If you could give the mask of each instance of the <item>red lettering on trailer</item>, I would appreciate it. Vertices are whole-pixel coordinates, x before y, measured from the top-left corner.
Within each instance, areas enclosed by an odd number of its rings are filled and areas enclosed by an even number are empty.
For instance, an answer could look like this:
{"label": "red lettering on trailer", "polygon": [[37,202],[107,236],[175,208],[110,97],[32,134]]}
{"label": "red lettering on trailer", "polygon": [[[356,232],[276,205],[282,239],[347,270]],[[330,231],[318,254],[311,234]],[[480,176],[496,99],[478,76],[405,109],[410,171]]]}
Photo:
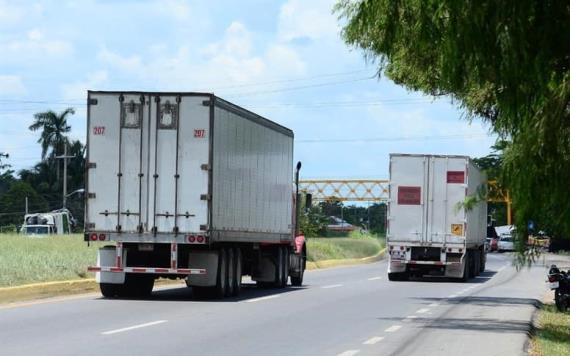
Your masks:
{"label": "red lettering on trailer", "polygon": [[194,137],[197,138],[205,138],[205,129],[194,129]]}
{"label": "red lettering on trailer", "polygon": [[463,171],[448,171],[447,174],[447,183],[456,183],[463,184],[465,181],[465,172]]}
{"label": "red lettering on trailer", "polygon": [[93,128],[93,134],[96,135],[104,135],[105,131],[105,126],[96,126],[94,127]]}
{"label": "red lettering on trailer", "polygon": [[398,186],[398,205],[421,205],[421,187],[413,186]]}

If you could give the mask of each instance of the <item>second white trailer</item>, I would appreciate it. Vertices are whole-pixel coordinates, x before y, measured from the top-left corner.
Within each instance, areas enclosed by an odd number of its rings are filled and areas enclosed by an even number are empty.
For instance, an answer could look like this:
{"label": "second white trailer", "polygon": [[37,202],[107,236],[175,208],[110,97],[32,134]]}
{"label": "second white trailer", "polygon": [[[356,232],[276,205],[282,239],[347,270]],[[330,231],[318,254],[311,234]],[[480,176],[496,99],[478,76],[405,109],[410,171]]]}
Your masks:
{"label": "second white trailer", "polygon": [[486,184],[486,177],[467,156],[459,156],[390,154],[390,191],[387,241],[389,252],[389,268],[388,272],[390,280],[406,279],[411,275],[440,274],[448,277],[465,279],[477,275],[485,269],[486,256],[484,246],[486,234],[486,222],[487,206],[484,200],[470,207],[465,207],[466,198],[480,196]]}

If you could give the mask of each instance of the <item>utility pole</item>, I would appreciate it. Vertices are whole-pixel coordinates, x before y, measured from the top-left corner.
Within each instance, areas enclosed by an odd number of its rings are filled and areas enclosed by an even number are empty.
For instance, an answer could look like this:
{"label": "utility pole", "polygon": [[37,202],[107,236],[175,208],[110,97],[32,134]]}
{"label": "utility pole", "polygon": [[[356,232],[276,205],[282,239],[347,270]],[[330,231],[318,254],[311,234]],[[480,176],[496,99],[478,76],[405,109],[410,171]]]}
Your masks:
{"label": "utility pole", "polygon": [[59,159],[63,159],[64,164],[63,181],[63,208],[66,208],[67,192],[67,159],[70,158],[74,158],[74,156],[68,156],[67,153],[67,142],[64,142],[64,152],[63,156],[57,156],[54,158]]}
{"label": "utility pole", "polygon": [[25,199],[25,214],[27,215],[29,211],[28,206],[28,196],[26,196]]}

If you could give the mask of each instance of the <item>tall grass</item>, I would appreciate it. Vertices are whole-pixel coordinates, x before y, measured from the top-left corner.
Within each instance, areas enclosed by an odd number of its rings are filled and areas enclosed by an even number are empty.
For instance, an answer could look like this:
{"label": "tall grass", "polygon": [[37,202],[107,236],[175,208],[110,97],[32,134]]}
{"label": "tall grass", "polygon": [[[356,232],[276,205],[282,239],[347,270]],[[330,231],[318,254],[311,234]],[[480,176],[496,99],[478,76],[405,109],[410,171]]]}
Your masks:
{"label": "tall grass", "polygon": [[93,243],[88,247],[81,234],[37,238],[12,234],[0,234],[0,287],[12,286],[30,283],[85,278],[89,277],[86,271],[88,265],[94,265],[96,261],[98,248],[104,243]]}
{"label": "tall grass", "polygon": [[533,341],[532,350],[530,354],[533,356],[543,356],[570,355],[570,314],[558,312],[554,305],[545,305],[539,313],[538,323],[539,327]]}
{"label": "tall grass", "polygon": [[384,240],[368,236],[357,235],[346,238],[311,238],[307,239],[307,260],[314,261],[336,259],[359,258],[372,256],[378,253],[385,245]]}

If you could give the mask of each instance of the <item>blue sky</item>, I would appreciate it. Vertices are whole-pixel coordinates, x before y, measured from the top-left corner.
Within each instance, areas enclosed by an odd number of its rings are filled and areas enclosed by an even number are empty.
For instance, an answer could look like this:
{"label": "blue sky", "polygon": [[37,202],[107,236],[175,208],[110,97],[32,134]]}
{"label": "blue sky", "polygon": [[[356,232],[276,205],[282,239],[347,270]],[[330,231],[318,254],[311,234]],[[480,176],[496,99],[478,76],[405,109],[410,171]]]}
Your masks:
{"label": "blue sky", "polygon": [[339,37],[340,27],[336,16],[331,11],[334,0],[242,1],[127,0],[43,1],[0,1],[0,152],[10,153],[9,163],[17,170],[31,166],[39,160],[41,151],[37,142],[38,134],[27,130],[35,112],[51,109],[60,111],[70,106],[78,111],[68,120],[72,127],[72,137],[84,141],[86,90],[208,91],[247,108],[294,130],[296,138],[295,158],[303,161],[303,176],[307,178],[388,178],[388,154],[392,152],[411,153],[462,154],[475,157],[488,154],[494,139],[487,126],[477,120],[470,124],[448,98],[435,100],[417,93],[411,93],[387,80],[374,78],[375,66],[366,63],[360,51],[348,48]]}

